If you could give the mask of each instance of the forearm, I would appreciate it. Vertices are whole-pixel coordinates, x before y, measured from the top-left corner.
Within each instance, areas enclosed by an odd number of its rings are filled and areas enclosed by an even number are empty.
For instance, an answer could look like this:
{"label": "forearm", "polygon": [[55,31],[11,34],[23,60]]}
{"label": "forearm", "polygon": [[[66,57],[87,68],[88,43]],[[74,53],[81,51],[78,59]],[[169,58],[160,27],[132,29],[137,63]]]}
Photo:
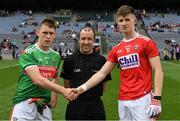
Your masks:
{"label": "forearm", "polygon": [[[59,79],[60,81],[59,77],[55,77],[57,78],[52,79],[52,82],[59,85]],[[57,92],[53,91],[52,93],[55,95],[57,95]]]}
{"label": "forearm", "polygon": [[[32,67],[28,68],[25,70],[28,75],[31,79],[34,84],[40,86],[40,87],[52,90],[52,91],[64,94],[66,92],[65,88],[59,85],[54,83],[43,77],[41,75],[37,66]],[[56,82],[59,80],[52,80]]]}
{"label": "forearm", "polygon": [[89,89],[90,89],[101,82],[106,76],[107,75],[110,73],[113,68],[115,64],[115,63],[110,62],[106,62],[103,66],[100,71],[99,71],[95,74],[87,81],[82,85],[78,87],[79,92],[80,94]]}
{"label": "forearm", "polygon": [[[63,94],[64,94],[65,90],[65,88],[52,82],[47,79],[43,77],[39,77],[36,82],[35,84],[41,87],[52,90],[52,91],[57,92]],[[57,82],[57,80],[54,81]]]}
{"label": "forearm", "polygon": [[[90,89],[100,83],[106,76],[106,75],[99,71],[100,72],[98,72],[91,77],[87,82],[77,88],[81,91],[79,92],[82,93],[87,90]],[[80,89],[81,88],[83,89]]]}
{"label": "forearm", "polygon": [[155,96],[161,96],[163,83],[163,73],[161,65],[159,56],[155,56],[157,57],[150,58],[150,60],[151,66],[155,73],[154,78],[154,84],[155,92]]}
{"label": "forearm", "polygon": [[163,83],[163,74],[162,70],[156,70],[155,73],[154,81],[155,91],[155,96],[161,96]]}
{"label": "forearm", "polygon": [[52,80],[53,83],[58,84],[59,84],[60,78],[58,77],[54,78]]}

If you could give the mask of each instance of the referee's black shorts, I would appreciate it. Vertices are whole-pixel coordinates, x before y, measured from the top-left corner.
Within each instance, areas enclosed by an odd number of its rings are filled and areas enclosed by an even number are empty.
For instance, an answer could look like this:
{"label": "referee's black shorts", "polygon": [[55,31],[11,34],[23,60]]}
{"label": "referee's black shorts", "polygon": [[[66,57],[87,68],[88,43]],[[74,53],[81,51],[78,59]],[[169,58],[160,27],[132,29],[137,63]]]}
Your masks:
{"label": "referee's black shorts", "polygon": [[105,112],[104,107],[103,101],[102,101],[100,97],[94,97],[92,98],[84,98],[78,99],[74,101],[69,102],[68,106],[67,107],[65,116],[66,120],[106,120]]}

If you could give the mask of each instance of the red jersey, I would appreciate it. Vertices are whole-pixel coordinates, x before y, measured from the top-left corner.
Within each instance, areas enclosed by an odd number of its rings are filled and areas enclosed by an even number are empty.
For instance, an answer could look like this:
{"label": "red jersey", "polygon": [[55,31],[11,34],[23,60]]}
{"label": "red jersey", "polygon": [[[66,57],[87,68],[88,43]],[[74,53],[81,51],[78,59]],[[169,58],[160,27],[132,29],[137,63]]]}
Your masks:
{"label": "red jersey", "polygon": [[120,64],[120,77],[121,83],[119,91],[119,99],[122,100],[131,100],[139,98],[145,95],[151,91],[152,87],[152,70],[149,59],[150,58],[154,57],[159,56],[159,52],[154,41],[147,37],[138,34],[137,36],[130,40],[127,40],[123,39],[118,45],[114,46],[110,52],[109,53],[107,61],[114,62]]}

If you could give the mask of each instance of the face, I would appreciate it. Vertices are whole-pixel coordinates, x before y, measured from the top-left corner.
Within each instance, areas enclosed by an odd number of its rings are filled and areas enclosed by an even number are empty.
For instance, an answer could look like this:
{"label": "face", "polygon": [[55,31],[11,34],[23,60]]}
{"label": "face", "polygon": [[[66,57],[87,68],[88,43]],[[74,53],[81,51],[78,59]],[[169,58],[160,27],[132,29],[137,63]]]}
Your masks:
{"label": "face", "polygon": [[50,47],[56,35],[55,30],[54,28],[50,28],[50,27],[44,24],[39,28],[39,29],[36,34],[37,34],[38,38],[38,46],[43,50],[49,50]]}
{"label": "face", "polygon": [[89,54],[93,52],[94,37],[93,31],[89,28],[84,28],[86,29],[81,30],[80,34],[80,38],[79,42],[80,46],[80,51],[84,54]]}
{"label": "face", "polygon": [[121,32],[125,34],[128,34],[135,31],[136,18],[135,15],[131,14],[129,14],[125,16],[120,16],[117,18],[117,22],[120,33]]}

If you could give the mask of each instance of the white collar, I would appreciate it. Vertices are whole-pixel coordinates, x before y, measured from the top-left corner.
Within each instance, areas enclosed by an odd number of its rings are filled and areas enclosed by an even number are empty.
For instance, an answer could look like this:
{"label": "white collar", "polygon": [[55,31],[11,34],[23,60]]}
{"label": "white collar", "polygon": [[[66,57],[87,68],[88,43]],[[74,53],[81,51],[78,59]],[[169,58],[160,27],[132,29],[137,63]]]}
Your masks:
{"label": "white collar", "polygon": [[44,53],[49,53],[50,51],[50,47],[49,50],[45,51],[38,47],[37,42],[35,45],[38,50]]}

